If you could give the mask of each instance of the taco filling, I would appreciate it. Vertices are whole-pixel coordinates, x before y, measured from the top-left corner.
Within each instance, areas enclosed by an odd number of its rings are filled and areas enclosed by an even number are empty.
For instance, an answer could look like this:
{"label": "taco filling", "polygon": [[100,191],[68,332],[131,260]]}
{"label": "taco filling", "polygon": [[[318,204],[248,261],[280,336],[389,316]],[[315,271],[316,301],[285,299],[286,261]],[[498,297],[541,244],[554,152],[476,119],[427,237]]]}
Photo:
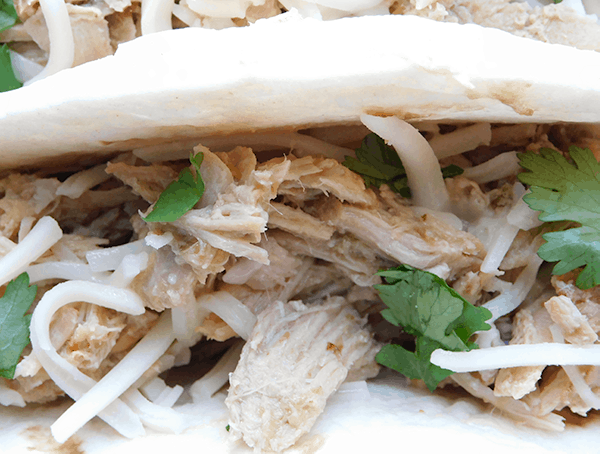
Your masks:
{"label": "taco filling", "polygon": [[[228,432],[257,450],[282,451],[309,431],[341,383],[375,378],[382,364],[399,370],[420,387],[461,387],[520,423],[558,432],[564,428],[562,409],[582,415],[600,407],[598,361],[594,357],[600,322],[595,254],[565,262],[597,240],[586,205],[568,205],[578,184],[595,185],[600,147],[599,127],[580,124],[443,124],[423,121],[412,126],[396,118],[362,116],[364,125],[315,128],[294,133],[269,133],[212,139],[176,153],[162,154],[148,146],[85,169],[51,169],[7,174],[1,179],[0,220],[0,279],[5,288],[3,308],[31,304],[31,340],[16,333],[14,317],[0,325],[0,341],[14,349],[21,342],[12,364],[4,357],[0,381],[0,404],[17,406],[50,402],[66,394],[76,401],[52,426],[53,436],[62,443],[96,415],[126,437],[142,436],[147,429],[180,434],[190,425],[175,403],[186,401],[201,407],[227,384]],[[199,372],[174,385],[167,371],[220,354]],[[546,349],[568,347],[577,353],[540,363]],[[530,347],[528,354],[503,356],[501,348]],[[551,210],[559,194],[564,211]],[[468,355],[460,361],[451,355]]]}

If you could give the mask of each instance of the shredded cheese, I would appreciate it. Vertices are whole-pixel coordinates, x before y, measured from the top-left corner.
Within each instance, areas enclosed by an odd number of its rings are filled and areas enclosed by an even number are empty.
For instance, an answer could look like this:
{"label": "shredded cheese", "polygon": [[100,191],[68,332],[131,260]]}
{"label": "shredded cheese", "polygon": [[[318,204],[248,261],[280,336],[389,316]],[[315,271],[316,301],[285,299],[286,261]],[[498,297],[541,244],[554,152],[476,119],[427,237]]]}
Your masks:
{"label": "shredded cheese", "polygon": [[56,243],[61,238],[63,234],[61,229],[56,221],[50,217],[47,216],[40,219],[26,237],[16,246],[0,259],[0,286],[15,278],[23,272],[30,263],[34,261],[42,255]]}
{"label": "shredded cheese", "polygon": [[257,319],[250,309],[226,291],[218,291],[218,292],[202,295],[198,300],[198,305],[204,309],[213,312],[229,325],[236,333],[245,340],[249,338]]}
{"label": "shredded cheese", "polygon": [[565,366],[574,365],[587,365],[600,366],[600,343],[587,346],[577,346],[569,344],[541,343],[539,344],[529,344],[509,345],[473,350],[466,352],[453,352],[437,349],[431,354],[431,362],[443,368],[458,372],[471,372],[503,368],[527,366],[554,365]]}
{"label": "shredded cheese", "polygon": [[[87,302],[129,314],[138,315],[144,313],[144,304],[137,294],[132,291],[86,281],[69,281],[57,285],[45,293],[33,312],[30,329],[33,352],[43,367],[55,384],[76,401],[82,398],[97,383],[93,379],[82,373],[73,365],[59,355],[51,342],[49,330],[51,319],[58,309],[73,302]],[[122,402],[118,400],[108,406],[98,415],[123,435],[130,438],[143,435],[144,430],[138,417]],[[52,431],[57,441],[64,442],[72,434],[70,426],[61,431]]]}
{"label": "shredded cheese", "polygon": [[170,311],[166,311],[161,316],[157,324],[134,346],[132,350],[97,383],[63,414],[51,427],[51,431],[57,440],[66,440],[87,422],[106,408],[132,385],[151,367],[154,362],[160,358],[174,341]]}
{"label": "shredded cheese", "polygon": [[463,175],[463,176],[481,184],[487,183],[509,177],[518,173],[521,168],[516,151],[509,152],[503,153],[477,166],[465,169]]}
{"label": "shredded cheese", "polygon": [[433,150],[437,158],[440,159],[460,154],[474,149],[481,145],[489,145],[491,140],[491,127],[489,123],[477,123],[477,124],[463,128],[458,129],[448,134],[437,134],[428,142]]}
{"label": "shredded cheese", "polygon": [[111,175],[106,173],[106,164],[103,164],[74,174],[67,178],[59,187],[56,192],[56,194],[66,196],[72,199],[80,198],[83,193],[101,183],[110,179]]}
{"label": "shredded cheese", "polygon": [[392,145],[398,154],[405,168],[414,205],[442,212],[450,211],[450,201],[448,192],[445,185],[439,163],[431,147],[422,135],[411,125],[395,117],[379,117],[363,114],[360,118],[367,127]]}
{"label": "shredded cheese", "polygon": [[141,27],[143,36],[144,35],[172,29],[172,19],[174,0],[142,0]]}
{"label": "shredded cheese", "polygon": [[98,272],[112,270],[116,270],[121,264],[126,256],[130,254],[137,254],[143,252],[146,246],[143,239],[119,246],[98,250],[91,251],[86,253],[86,258],[93,272]]}
{"label": "shredded cheese", "polygon": [[64,69],[70,68],[73,64],[74,56],[74,41],[71,23],[66,5],[64,0],[40,0],[39,3],[41,8],[47,25],[50,43],[50,50],[47,64],[42,71],[25,83],[27,85],[43,79]]}
{"label": "shredded cheese", "polygon": [[212,369],[200,379],[194,382],[190,389],[190,393],[195,403],[201,402],[211,397],[228,382],[230,373],[234,371],[239,360],[244,344],[243,342],[238,342],[228,350]]}

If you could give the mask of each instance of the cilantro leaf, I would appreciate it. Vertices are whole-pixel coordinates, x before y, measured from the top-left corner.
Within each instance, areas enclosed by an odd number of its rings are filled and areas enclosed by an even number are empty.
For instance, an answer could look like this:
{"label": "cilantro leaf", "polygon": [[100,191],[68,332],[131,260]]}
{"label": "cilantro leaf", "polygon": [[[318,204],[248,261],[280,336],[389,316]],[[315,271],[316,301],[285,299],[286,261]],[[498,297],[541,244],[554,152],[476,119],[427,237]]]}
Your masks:
{"label": "cilantro leaf", "polygon": [[553,274],[560,275],[584,266],[576,281],[577,286],[582,289],[587,289],[600,284],[600,165],[590,150],[572,146],[568,149],[573,164],[555,150],[542,148],[539,155],[532,152],[519,155],[521,166],[530,171],[519,174],[519,180],[531,186],[531,192],[523,198],[531,209],[541,212],[539,219],[546,222],[557,221],[571,221],[579,223],[580,227],[546,233],[542,236],[547,242],[538,249],[538,255],[547,262],[558,262],[553,269]]}
{"label": "cilantro leaf", "polygon": [[[0,92],[8,91],[22,87],[22,83],[16,79],[14,71],[12,65],[10,54],[7,44],[0,46]],[[0,27],[1,29],[2,15],[0,10]]]}
{"label": "cilantro leaf", "polygon": [[189,167],[186,168],[181,171],[177,180],[173,181],[161,194],[152,211],[145,217],[145,221],[150,222],[172,222],[178,219],[194,207],[201,198],[204,192],[205,187],[200,172],[200,167],[204,157],[202,151],[195,156],[190,155],[190,161],[195,171],[195,176]]}
{"label": "cilantro leaf", "polygon": [[23,350],[30,343],[29,334],[29,330],[31,315],[24,315],[33,302],[37,291],[37,285],[29,286],[29,277],[27,273],[23,273],[15,279],[8,283],[5,293],[0,300],[0,376],[10,379],[14,377],[16,366]]}
{"label": "cilantro leaf", "polygon": [[16,24],[19,19],[12,0],[0,0],[0,32],[10,28]]}
{"label": "cilantro leaf", "polygon": [[[360,148],[356,149],[356,158],[350,156],[346,156],[343,165],[362,176],[367,187],[372,186],[379,188],[382,184],[386,184],[395,192],[406,198],[410,198],[410,191],[405,169],[398,155],[394,149],[386,144],[384,140],[375,133],[371,133],[364,138]],[[451,165],[441,170],[445,179],[457,176],[463,173],[463,169],[455,165]]]}
{"label": "cilantro leaf", "polygon": [[432,352],[441,346],[436,342],[423,337],[417,338],[415,353],[411,352],[398,345],[385,345],[376,356],[376,361],[385,366],[398,371],[404,375],[411,379],[422,379],[430,391],[434,391],[438,383],[453,373],[453,371],[441,368],[431,363],[430,358]]}
{"label": "cilantro leaf", "polygon": [[434,366],[430,361],[431,352],[438,348],[454,351],[467,351],[478,347],[468,339],[477,331],[489,330],[490,326],[486,322],[492,315],[490,311],[481,307],[475,307],[465,300],[442,279],[431,273],[413,268],[407,265],[401,265],[391,269],[381,271],[377,274],[385,278],[386,284],[376,285],[381,298],[388,308],[382,311],[382,316],[396,326],[402,326],[407,333],[416,336],[416,349],[414,353],[397,346],[384,347],[376,359],[381,363],[393,368],[411,378],[420,378],[424,380],[429,389],[433,391],[440,381],[453,372]]}

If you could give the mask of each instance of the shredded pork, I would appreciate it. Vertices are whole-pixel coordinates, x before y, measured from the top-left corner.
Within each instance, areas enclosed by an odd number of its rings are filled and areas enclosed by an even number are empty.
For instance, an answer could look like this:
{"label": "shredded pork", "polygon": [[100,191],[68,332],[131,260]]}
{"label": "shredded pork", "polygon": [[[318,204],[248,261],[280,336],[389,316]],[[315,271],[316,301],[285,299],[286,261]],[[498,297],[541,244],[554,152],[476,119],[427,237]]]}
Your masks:
{"label": "shredded pork", "polygon": [[290,446],[308,431],[324,408],[327,399],[351,373],[355,379],[371,378],[377,374],[378,368],[372,362],[379,347],[365,327],[366,321],[339,296],[322,303],[306,306],[297,300],[285,304],[277,302],[261,313],[250,338],[244,347],[239,363],[230,379],[231,386],[226,402],[230,412],[230,433],[236,438],[242,437],[248,445],[259,450],[280,451]]}

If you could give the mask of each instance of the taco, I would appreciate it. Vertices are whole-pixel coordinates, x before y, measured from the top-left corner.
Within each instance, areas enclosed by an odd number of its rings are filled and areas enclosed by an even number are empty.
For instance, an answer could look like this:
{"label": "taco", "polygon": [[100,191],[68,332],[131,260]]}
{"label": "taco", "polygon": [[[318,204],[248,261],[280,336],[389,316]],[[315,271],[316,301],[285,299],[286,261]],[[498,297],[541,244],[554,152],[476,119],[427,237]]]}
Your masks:
{"label": "taco", "polygon": [[[410,16],[353,18],[324,22],[284,16],[246,28],[217,31],[186,29],[148,35],[121,46],[114,56],[74,68],[0,96],[1,164],[5,169],[1,215],[3,308],[13,318],[1,371],[2,439],[6,452],[53,449],[47,427],[56,441],[86,452],[203,447],[210,452],[244,452],[239,438],[256,451],[382,449],[398,442],[429,448],[469,439],[487,449],[544,452],[560,443],[585,446],[584,430],[564,426],[564,418],[596,409],[594,360],[586,359],[580,369],[564,361],[497,365],[494,346],[505,343],[589,345],[597,341],[594,287],[578,281],[586,261],[551,278],[538,255],[542,234],[573,232],[584,217],[546,218],[563,224],[540,224],[518,179],[522,165],[538,178],[524,177],[534,195],[547,190],[536,169],[559,162],[564,175],[575,173],[599,153],[600,88],[594,68],[600,68],[598,53],[543,43],[476,26],[440,23]],[[455,351],[476,349],[492,359],[473,374],[437,369],[438,348]],[[385,374],[373,383],[380,363],[396,367],[415,381],[412,387],[402,378]],[[449,391],[457,386],[496,408],[495,414]],[[419,311],[406,321],[402,304],[416,295]],[[26,301],[32,304],[31,345],[26,337]],[[422,36],[413,47],[382,47],[382,43],[409,41]],[[306,48],[284,51],[301,37]],[[203,61],[186,59],[202,48]],[[270,46],[278,61],[260,50]],[[162,56],[150,62],[149,50]],[[433,397],[419,383],[437,391]]]}

